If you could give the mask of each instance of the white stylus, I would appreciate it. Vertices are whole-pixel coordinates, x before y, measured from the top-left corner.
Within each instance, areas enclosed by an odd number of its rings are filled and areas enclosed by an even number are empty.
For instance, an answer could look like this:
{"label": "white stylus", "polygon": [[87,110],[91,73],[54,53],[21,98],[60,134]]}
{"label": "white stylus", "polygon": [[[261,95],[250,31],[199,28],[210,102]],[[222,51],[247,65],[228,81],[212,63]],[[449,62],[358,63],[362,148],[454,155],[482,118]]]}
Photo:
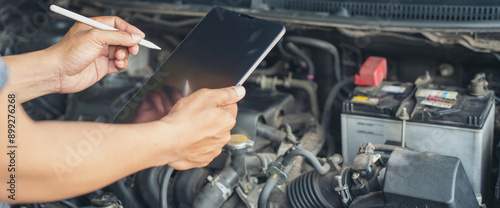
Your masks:
{"label": "white stylus", "polygon": [[182,94],[183,92],[183,97],[185,97],[189,95],[191,90],[190,89],[188,80],[186,80],[184,88]]}
{"label": "white stylus", "polygon": [[[54,12],[62,15],[72,19],[86,24],[93,27],[103,30],[108,30],[117,31],[118,29],[99,22],[88,18],[79,14],[70,11],[60,7],[56,5],[50,5],[50,10]],[[162,49],[153,43],[144,39],[142,39],[139,44],[141,45],[152,49],[160,50]]]}

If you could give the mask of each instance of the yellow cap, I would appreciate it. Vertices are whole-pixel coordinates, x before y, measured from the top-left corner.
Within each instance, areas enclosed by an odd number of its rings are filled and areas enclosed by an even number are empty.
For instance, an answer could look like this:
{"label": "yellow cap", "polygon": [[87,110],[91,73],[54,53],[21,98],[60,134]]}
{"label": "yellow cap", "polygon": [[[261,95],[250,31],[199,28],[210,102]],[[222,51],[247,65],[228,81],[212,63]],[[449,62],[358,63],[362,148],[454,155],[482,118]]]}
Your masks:
{"label": "yellow cap", "polygon": [[246,142],[248,138],[246,135],[240,134],[232,134],[231,137],[230,142],[229,140],[228,145],[238,145]]}

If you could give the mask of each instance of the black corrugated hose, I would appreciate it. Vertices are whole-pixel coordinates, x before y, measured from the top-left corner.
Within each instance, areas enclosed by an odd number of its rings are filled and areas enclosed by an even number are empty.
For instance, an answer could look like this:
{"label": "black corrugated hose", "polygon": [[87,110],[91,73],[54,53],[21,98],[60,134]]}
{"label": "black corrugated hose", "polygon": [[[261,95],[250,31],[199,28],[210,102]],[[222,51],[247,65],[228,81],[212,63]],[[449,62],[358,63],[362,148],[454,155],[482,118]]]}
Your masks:
{"label": "black corrugated hose", "polygon": [[[303,156],[313,167],[319,174],[323,175],[327,173],[330,169],[329,163],[326,163],[322,166],[316,156],[309,151],[304,149],[295,149],[286,156],[281,163],[285,167],[283,173],[288,174],[294,165],[294,161],[297,156]],[[268,199],[273,188],[275,187],[279,180],[278,174],[274,174],[268,178],[260,195],[258,201],[258,208],[266,208]]]}

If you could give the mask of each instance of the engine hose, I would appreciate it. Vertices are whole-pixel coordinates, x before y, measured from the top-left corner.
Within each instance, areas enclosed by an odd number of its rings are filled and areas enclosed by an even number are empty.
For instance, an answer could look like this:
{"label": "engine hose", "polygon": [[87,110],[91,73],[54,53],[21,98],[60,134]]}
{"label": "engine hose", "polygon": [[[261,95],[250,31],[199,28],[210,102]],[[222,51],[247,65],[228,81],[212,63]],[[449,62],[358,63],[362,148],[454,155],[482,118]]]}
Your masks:
{"label": "engine hose", "polygon": [[[354,77],[350,77],[340,82],[336,83],[332,89],[330,91],[324,106],[323,113],[322,111],[321,123],[323,127],[323,134],[322,136],[326,138],[328,134],[328,131],[330,127],[331,117],[333,106],[335,102],[335,98],[337,97],[339,91],[344,87],[354,82]],[[334,147],[328,147],[334,149],[328,151],[334,151],[335,147],[334,145],[329,145]]]}
{"label": "engine hose", "polygon": [[193,204],[193,208],[211,208],[220,207],[232,194],[234,189],[237,185],[239,181],[239,175],[231,166],[227,166],[225,169],[212,179],[212,181],[208,183],[198,195],[195,200]]}
{"label": "engine hose", "polygon": [[[273,174],[272,176],[268,178],[259,196],[258,203],[258,208],[266,208],[267,206],[267,202],[272,191],[274,187],[275,187],[279,180],[279,178],[277,174]],[[288,173],[294,165],[295,162],[292,158],[291,165],[285,167],[284,171],[282,171],[286,174],[288,174]]]}
{"label": "engine hose", "polygon": [[296,114],[288,114],[278,117],[277,121],[276,122],[276,126],[280,126],[284,124],[289,124],[293,131],[300,129],[302,129],[315,122],[319,124],[319,122],[316,117],[312,115],[309,113],[298,113]]}
{"label": "engine hose", "polygon": [[330,167],[327,162],[323,167],[320,163],[316,156],[309,151],[304,149],[296,149],[292,151],[283,159],[282,165],[286,167],[288,167],[293,159],[298,156],[303,156],[313,167],[319,174],[323,175],[327,173],[329,171]]}
{"label": "engine hose", "polygon": [[254,71],[253,74],[262,74],[267,76],[271,76],[276,74],[281,70],[284,68],[285,63],[286,62],[282,60],[278,60],[274,65],[268,68],[259,68]]}
{"label": "engine hose", "polygon": [[247,174],[251,176],[265,176],[265,171],[272,162],[276,160],[277,156],[273,153],[259,153],[254,155],[250,156],[244,158]]}
{"label": "engine hose", "polygon": [[272,176],[268,178],[260,194],[258,202],[258,208],[266,208],[268,199],[270,195],[271,192],[276,185],[279,179],[278,175],[277,174],[273,174]]}
{"label": "engine hose", "polygon": [[306,63],[308,70],[307,80],[313,80],[314,78],[315,71],[313,63],[311,59],[301,50],[294,44],[292,42],[288,42],[287,45],[286,45],[289,50],[301,58]]}
{"label": "engine hose", "polygon": [[311,110],[315,116],[319,116],[319,109],[316,91],[315,83],[311,80],[287,79],[283,80],[276,77],[273,78],[262,75],[253,75],[248,78],[247,82],[252,82],[257,84],[261,86],[261,89],[270,89],[274,90],[276,86],[281,86],[287,88],[294,87],[292,88],[297,88],[301,89],[305,91],[309,97],[310,104]]}
{"label": "engine hose", "polygon": [[[323,146],[325,142],[324,138],[321,134],[323,133],[321,125],[317,125],[313,130],[305,133],[300,140],[302,144],[302,148],[305,150],[309,150],[313,155],[317,155],[319,153]],[[302,165],[304,160],[304,158],[300,157],[296,157],[294,166],[289,173],[287,178],[286,181],[289,182],[293,181],[293,180],[301,175],[302,175],[302,171],[303,169]]]}
{"label": "engine hose", "polygon": [[295,180],[290,183],[287,183],[287,194],[291,207],[296,208],[312,207],[317,208],[336,208],[347,207],[345,203],[343,203],[343,199],[349,201],[350,197],[349,191],[344,191],[338,192],[335,188],[342,187],[347,187],[347,183],[346,180],[350,179],[349,168],[344,168],[339,171],[331,171],[324,175],[321,175],[314,171],[307,172]]}
{"label": "engine hose", "polygon": [[291,54],[290,54],[284,49],[283,44],[283,39],[282,39],[278,42],[277,47],[278,49],[283,56],[288,59],[292,59],[293,58]]}
{"label": "engine hose", "polygon": [[299,88],[302,89],[307,92],[308,95],[310,100],[311,110],[312,112],[316,117],[319,116],[319,108],[317,96],[315,86],[314,88],[313,84],[311,80],[305,81],[307,80],[291,79],[290,80],[290,86],[295,88]]}
{"label": "engine hose", "polygon": [[323,127],[317,122],[315,122],[315,124],[309,131],[304,134],[300,140],[302,144],[302,149],[310,151],[313,155],[317,155],[321,150],[325,142],[324,138],[322,135],[323,131]]}
{"label": "engine hose", "polygon": [[273,127],[259,122],[258,124],[257,122],[256,134],[261,137],[270,141],[275,142],[281,142],[286,138],[287,134],[284,132],[277,129]]}
{"label": "engine hose", "polygon": [[162,181],[160,187],[160,208],[168,208],[168,188],[169,180],[174,170],[175,169],[169,166],[165,172],[164,177],[163,175]]}
{"label": "engine hose", "polygon": [[337,82],[340,82],[342,79],[340,62],[340,58],[338,50],[335,46],[328,42],[323,40],[313,38],[297,36],[289,36],[285,39],[287,40],[298,44],[308,45],[314,47],[315,47],[328,51],[332,56],[334,60],[334,72]]}

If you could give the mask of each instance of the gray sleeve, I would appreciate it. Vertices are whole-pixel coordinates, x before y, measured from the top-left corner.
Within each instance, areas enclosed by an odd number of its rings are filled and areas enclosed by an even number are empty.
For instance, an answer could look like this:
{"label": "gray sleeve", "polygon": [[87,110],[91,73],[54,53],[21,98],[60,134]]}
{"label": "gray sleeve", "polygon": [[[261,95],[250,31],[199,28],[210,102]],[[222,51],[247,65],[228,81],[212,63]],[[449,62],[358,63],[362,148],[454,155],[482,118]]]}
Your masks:
{"label": "gray sleeve", "polygon": [[10,208],[10,205],[6,203],[0,202],[0,208]]}
{"label": "gray sleeve", "polygon": [[8,71],[7,67],[4,62],[2,58],[1,57],[0,55],[0,90],[4,87],[7,81],[8,77]]}
{"label": "gray sleeve", "polygon": [[[4,87],[6,82],[7,82],[8,73],[7,68],[3,61],[1,57],[0,58],[0,90]],[[0,202],[0,208],[10,208],[10,205],[6,203]]]}

